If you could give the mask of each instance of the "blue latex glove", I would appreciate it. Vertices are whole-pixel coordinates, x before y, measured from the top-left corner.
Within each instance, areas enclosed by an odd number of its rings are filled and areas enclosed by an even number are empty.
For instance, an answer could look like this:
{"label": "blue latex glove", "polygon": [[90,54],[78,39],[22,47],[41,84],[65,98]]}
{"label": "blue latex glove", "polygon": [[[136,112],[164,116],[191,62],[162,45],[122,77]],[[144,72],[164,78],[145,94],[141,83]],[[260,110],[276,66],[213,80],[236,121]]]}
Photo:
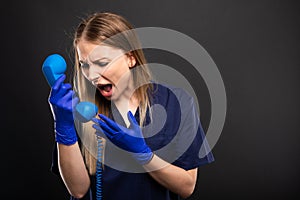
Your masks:
{"label": "blue latex glove", "polygon": [[130,127],[128,128],[122,126],[118,124],[104,115],[99,114],[100,119],[93,118],[93,122],[97,123],[92,126],[97,130],[96,134],[100,134],[103,132],[112,143],[121,148],[132,153],[132,155],[139,164],[143,165],[148,163],[152,159],[153,155],[152,151],[147,145],[143,137],[142,132],[136,120],[130,111],[129,111],[127,115],[130,123]]}
{"label": "blue latex glove", "polygon": [[67,83],[63,83],[66,77],[67,76],[63,75],[57,79],[54,84],[51,88],[49,99],[49,103],[51,108],[54,119],[55,125],[55,136],[56,142],[61,143],[59,144],[69,145],[73,144],[77,142],[77,138],[74,121],[73,115],[73,111],[75,106],[79,101],[78,97],[74,97],[75,92],[71,89],[71,85]]}

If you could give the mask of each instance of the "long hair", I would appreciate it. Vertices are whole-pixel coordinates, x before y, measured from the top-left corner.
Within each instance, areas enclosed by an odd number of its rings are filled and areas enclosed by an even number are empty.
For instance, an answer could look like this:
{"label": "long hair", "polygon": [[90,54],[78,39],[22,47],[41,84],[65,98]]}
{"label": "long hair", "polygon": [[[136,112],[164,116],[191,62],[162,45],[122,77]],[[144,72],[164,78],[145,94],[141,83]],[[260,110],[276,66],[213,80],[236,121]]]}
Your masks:
{"label": "long hair", "polygon": [[[150,112],[150,98],[149,93],[152,89],[150,82],[152,78],[151,74],[147,66],[145,57],[137,37],[133,29],[133,26],[123,17],[116,14],[106,12],[94,13],[90,15],[79,24],[75,32],[73,44],[75,59],[74,68],[75,72],[73,77],[74,83],[74,89],[81,101],[87,101],[94,102],[98,108],[98,113],[109,115],[111,103],[102,96],[98,90],[95,91],[94,87],[83,75],[80,69],[78,54],[76,46],[81,39],[96,44],[104,43],[112,47],[118,48],[131,55],[136,59],[136,65],[133,70],[131,70],[134,86],[136,87],[135,94],[139,102],[139,107],[140,125],[141,127],[146,117],[147,108]],[[77,130],[79,130],[80,137],[82,141],[81,149],[85,162],[90,174],[95,174],[96,169],[97,141],[95,131],[92,127],[92,122],[88,122],[81,124],[77,123]],[[102,139],[105,144],[104,137]]]}

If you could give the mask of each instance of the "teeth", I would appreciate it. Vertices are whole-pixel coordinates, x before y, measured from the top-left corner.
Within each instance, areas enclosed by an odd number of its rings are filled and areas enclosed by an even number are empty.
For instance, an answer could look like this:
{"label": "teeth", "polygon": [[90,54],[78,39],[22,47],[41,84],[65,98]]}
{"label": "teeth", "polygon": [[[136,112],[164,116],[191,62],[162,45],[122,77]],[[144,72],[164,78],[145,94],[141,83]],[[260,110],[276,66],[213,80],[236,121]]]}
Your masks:
{"label": "teeth", "polygon": [[112,84],[107,84],[105,85],[101,85],[99,88],[102,90],[106,90],[104,91],[109,92],[111,90],[112,86]]}

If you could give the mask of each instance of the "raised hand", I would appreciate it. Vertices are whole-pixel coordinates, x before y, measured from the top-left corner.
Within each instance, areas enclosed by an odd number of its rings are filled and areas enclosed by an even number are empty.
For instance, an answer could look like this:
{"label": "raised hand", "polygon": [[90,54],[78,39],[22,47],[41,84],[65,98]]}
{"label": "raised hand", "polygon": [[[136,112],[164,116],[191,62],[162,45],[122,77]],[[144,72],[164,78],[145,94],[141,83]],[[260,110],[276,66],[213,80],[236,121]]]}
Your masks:
{"label": "raised hand", "polygon": [[130,123],[129,129],[118,124],[104,115],[100,114],[98,115],[100,119],[94,118],[92,120],[96,123],[92,126],[98,131],[96,133],[101,135],[103,132],[109,140],[114,144],[119,147],[131,153],[131,154],[139,164],[143,165],[149,162],[153,158],[153,154],[151,150],[146,143],[143,137],[142,131],[132,113],[130,111],[126,114]]}
{"label": "raised hand", "polygon": [[75,105],[77,104],[79,100],[78,97],[74,97],[75,92],[71,89],[71,85],[67,83],[63,83],[66,77],[63,73],[63,75],[57,79],[51,88],[49,99],[49,103],[51,108],[54,119],[55,125],[55,138],[57,142],[62,144],[69,145],[73,144],[77,141],[77,137],[74,122],[73,113]]}

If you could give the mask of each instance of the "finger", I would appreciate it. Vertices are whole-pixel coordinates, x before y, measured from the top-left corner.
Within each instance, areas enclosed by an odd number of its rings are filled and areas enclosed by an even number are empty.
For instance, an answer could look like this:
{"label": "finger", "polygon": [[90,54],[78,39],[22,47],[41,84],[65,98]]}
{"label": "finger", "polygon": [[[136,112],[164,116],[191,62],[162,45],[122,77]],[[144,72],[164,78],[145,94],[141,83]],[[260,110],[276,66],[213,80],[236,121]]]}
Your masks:
{"label": "finger", "polygon": [[106,132],[105,134],[105,130],[104,132],[99,125],[95,124],[92,125],[92,126],[95,130],[96,128],[96,135],[102,137],[107,138],[111,138],[109,134]]}
{"label": "finger", "polygon": [[74,91],[73,90],[69,90],[60,100],[63,102],[71,102],[69,103],[72,107],[72,98],[74,94]]}
{"label": "finger", "polygon": [[95,130],[96,128],[96,132],[97,131],[103,132],[103,131],[99,125],[98,124],[94,124],[92,126]]}
{"label": "finger", "polygon": [[68,83],[66,84],[62,84],[60,88],[56,91],[56,95],[55,93],[56,98],[60,98],[64,96],[65,96],[66,93],[71,90],[72,86]]}
{"label": "finger", "polygon": [[134,126],[138,125],[138,123],[135,118],[131,112],[130,110],[127,114],[128,119],[131,125]]}
{"label": "finger", "polygon": [[95,134],[100,137],[104,138],[108,138],[109,140],[109,137],[107,135],[102,132],[104,131],[100,131],[96,130]]}
{"label": "finger", "polygon": [[73,97],[72,99],[73,92],[71,89],[66,95],[59,99],[58,100],[56,105],[57,105],[62,108],[69,111],[73,111]]}
{"label": "finger", "polygon": [[66,77],[66,75],[64,74],[57,79],[52,87],[52,89],[54,92],[58,90],[65,79]]}
{"label": "finger", "polygon": [[97,124],[99,124],[99,122],[100,120],[95,117],[91,119],[93,120],[92,121]]}
{"label": "finger", "polygon": [[112,129],[117,132],[121,130],[120,128],[122,126],[118,124],[109,118],[102,114],[97,115]]}
{"label": "finger", "polygon": [[99,137],[100,136],[104,138],[109,138],[107,139],[112,140],[113,137],[109,134],[110,133],[104,130],[100,131],[96,131],[96,133]]}
{"label": "finger", "polygon": [[72,87],[70,83],[64,83],[66,84],[62,84],[61,88],[62,86],[62,89],[67,90],[71,89]]}
{"label": "finger", "polygon": [[[107,137],[112,138],[115,133],[115,131],[110,128],[106,123],[99,119],[95,118],[94,118],[91,120],[97,124],[93,125],[93,126],[96,130],[100,130],[104,132]],[[99,128],[97,127],[100,126]]]}

